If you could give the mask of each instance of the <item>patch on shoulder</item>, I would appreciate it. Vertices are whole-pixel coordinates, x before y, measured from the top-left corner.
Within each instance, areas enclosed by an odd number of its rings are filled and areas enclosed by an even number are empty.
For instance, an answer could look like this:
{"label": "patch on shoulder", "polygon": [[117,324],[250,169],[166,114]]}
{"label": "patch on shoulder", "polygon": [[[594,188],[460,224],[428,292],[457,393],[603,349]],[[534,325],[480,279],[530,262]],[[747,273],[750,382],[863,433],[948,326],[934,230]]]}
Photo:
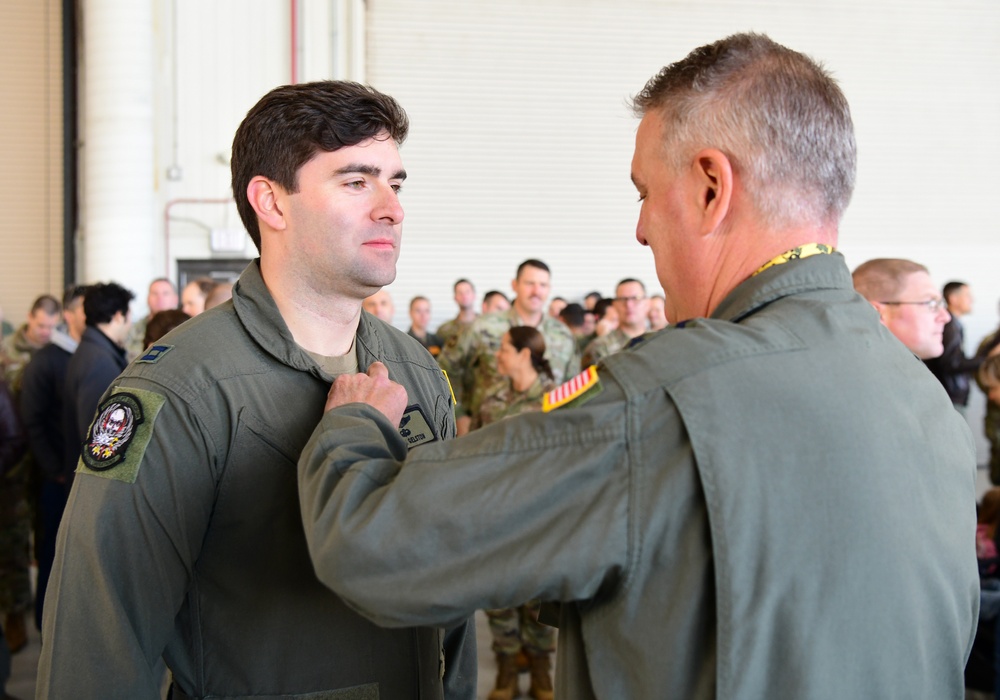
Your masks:
{"label": "patch on shoulder", "polygon": [[135,483],[142,457],[151,437],[154,421],[165,400],[164,396],[148,391],[131,388],[117,388],[99,406],[84,443],[76,471],[128,483]]}
{"label": "patch on shoulder", "polygon": [[164,355],[174,347],[173,345],[152,345],[144,355],[135,361],[139,363],[154,363],[161,359]]}
{"label": "patch on shoulder", "polygon": [[591,365],[587,369],[550,392],[545,393],[542,408],[543,412],[548,412],[570,404],[581,405],[603,391],[595,365]]}
{"label": "patch on shoulder", "polygon": [[399,433],[408,444],[408,449],[437,440],[436,436],[423,410],[417,403],[407,407],[399,425]]}

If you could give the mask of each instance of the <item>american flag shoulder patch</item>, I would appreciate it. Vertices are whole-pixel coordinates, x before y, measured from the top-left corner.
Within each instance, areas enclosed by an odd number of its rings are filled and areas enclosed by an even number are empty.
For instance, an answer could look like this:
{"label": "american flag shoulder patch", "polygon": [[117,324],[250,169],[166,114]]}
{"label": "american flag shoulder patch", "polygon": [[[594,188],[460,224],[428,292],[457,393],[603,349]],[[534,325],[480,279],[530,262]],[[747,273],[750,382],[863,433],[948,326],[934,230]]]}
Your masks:
{"label": "american flag shoulder patch", "polygon": [[542,412],[548,412],[565,405],[579,398],[600,385],[596,366],[592,365],[578,375],[543,396]]}

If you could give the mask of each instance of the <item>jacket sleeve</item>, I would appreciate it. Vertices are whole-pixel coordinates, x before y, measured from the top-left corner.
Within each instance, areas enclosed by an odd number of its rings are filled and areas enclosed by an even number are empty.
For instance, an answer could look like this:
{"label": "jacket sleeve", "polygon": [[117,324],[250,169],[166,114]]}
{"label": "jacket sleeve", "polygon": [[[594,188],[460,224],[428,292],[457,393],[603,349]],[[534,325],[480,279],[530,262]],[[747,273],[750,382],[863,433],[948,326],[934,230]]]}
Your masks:
{"label": "jacket sleeve", "polygon": [[118,466],[102,473],[79,468],[58,536],[55,560],[47,592],[43,630],[44,643],[38,669],[38,697],[121,698],[159,700],[162,677],[154,669],[174,628],[174,620],[185,600],[186,592],[211,513],[215,490],[215,450],[207,429],[187,405],[169,394],[153,420],[146,450],[135,455],[139,460],[134,483],[116,478]]}
{"label": "jacket sleeve", "polygon": [[384,626],[443,625],[471,614],[474,610],[514,606],[536,597],[545,600],[582,600],[623,577],[627,565],[630,469],[625,434],[627,413],[619,390],[616,398],[550,414],[533,413],[506,419],[460,439],[424,446],[407,454],[403,440],[384,416],[368,406],[353,404],[326,413],[299,461],[299,493],[307,541],[318,577],[363,615]]}

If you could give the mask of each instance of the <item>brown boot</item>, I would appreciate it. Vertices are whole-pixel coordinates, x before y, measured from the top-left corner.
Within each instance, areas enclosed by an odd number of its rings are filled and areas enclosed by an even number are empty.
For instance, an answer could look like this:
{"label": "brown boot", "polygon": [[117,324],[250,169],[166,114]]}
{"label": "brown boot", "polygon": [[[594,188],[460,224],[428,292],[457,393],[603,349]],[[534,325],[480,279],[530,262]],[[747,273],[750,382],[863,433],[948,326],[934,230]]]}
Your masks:
{"label": "brown boot", "polygon": [[549,653],[530,654],[531,669],[530,667],[531,682],[529,696],[535,700],[553,700],[554,696],[553,685],[550,672],[551,664]]}
{"label": "brown boot", "polygon": [[25,619],[25,613],[22,611],[14,613],[8,613],[5,620],[4,633],[11,654],[16,653],[25,647],[27,643],[27,633]]}
{"label": "brown boot", "polygon": [[496,658],[498,667],[496,685],[495,689],[490,692],[489,696],[489,700],[512,700],[519,695],[516,655],[497,654]]}
{"label": "brown boot", "polygon": [[516,657],[517,671],[522,674],[527,673],[530,669],[530,660],[528,655],[525,650],[522,648],[518,650]]}

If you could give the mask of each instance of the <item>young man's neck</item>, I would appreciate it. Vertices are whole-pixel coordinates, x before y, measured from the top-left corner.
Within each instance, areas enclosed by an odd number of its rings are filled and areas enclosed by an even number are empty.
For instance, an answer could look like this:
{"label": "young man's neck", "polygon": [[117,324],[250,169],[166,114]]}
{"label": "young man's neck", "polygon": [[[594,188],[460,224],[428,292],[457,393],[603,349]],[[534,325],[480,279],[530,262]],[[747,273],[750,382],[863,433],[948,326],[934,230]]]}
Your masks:
{"label": "young man's neck", "polygon": [[361,300],[334,294],[321,294],[297,277],[284,273],[281,269],[266,265],[262,257],[261,271],[265,284],[294,340],[304,350],[327,357],[341,356],[349,352],[353,344],[360,318]]}
{"label": "young man's neck", "polygon": [[477,314],[473,306],[466,309],[460,309],[460,312],[456,320],[465,323],[470,323],[476,319]]}

